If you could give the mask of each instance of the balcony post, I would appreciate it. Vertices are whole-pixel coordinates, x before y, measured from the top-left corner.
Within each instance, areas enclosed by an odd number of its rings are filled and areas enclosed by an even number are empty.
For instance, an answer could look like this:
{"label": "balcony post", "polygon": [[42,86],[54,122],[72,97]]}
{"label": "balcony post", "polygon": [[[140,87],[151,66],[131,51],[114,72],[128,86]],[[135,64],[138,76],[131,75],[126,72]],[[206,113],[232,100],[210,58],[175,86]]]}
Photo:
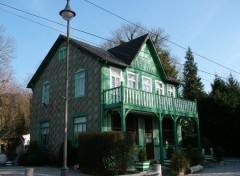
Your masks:
{"label": "balcony post", "polygon": [[173,126],[174,130],[173,128],[174,134],[174,143],[175,151],[178,151],[178,141],[177,136],[178,138],[177,133],[177,118],[178,120],[177,116],[174,115],[173,121],[174,125]]}
{"label": "balcony post", "polygon": [[121,131],[124,132],[126,131],[126,114],[124,109],[122,106],[121,111]]}
{"label": "balcony post", "polygon": [[121,101],[123,107],[124,101],[124,91],[123,82],[121,82]]}

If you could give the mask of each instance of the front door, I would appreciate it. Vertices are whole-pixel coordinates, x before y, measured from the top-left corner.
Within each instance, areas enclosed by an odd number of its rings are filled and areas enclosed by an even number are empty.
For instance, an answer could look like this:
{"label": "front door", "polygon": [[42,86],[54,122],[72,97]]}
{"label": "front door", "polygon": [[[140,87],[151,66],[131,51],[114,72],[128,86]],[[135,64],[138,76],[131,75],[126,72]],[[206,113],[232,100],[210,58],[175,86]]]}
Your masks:
{"label": "front door", "polygon": [[153,159],[154,159],[154,149],[153,140],[152,125],[152,119],[148,118],[145,118],[145,138],[146,148],[147,158],[148,160]]}

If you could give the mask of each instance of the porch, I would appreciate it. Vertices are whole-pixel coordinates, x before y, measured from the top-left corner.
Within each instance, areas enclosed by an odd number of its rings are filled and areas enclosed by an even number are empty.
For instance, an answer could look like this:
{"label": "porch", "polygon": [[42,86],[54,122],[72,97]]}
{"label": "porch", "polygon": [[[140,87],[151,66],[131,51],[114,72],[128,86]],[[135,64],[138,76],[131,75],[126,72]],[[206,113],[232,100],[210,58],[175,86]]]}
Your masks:
{"label": "porch", "polygon": [[103,91],[103,102],[104,116],[103,123],[108,126],[107,131],[110,130],[135,131],[138,135],[138,146],[145,148],[148,154],[148,159],[160,159],[161,163],[163,163],[166,156],[166,140],[171,145],[173,145],[175,150],[181,148],[183,136],[182,135],[183,125],[189,122],[193,123],[193,127],[195,135],[197,139],[197,148],[200,148],[199,125],[197,107],[197,102],[185,100],[183,99],[160,95],[157,93],[152,93],[126,87],[122,85],[121,86],[106,90]]}

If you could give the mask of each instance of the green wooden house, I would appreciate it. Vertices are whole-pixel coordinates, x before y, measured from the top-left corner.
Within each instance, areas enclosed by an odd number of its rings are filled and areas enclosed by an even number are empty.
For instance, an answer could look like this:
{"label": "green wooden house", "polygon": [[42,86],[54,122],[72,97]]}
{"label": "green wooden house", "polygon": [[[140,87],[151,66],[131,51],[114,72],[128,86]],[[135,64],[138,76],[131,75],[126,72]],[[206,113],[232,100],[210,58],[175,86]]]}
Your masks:
{"label": "green wooden house", "polygon": [[[180,98],[178,93],[179,83],[171,79],[166,75],[149,34],[147,34],[131,41],[107,50],[102,49],[70,38],[69,75],[69,89],[68,138],[76,147],[78,144],[78,134],[88,132],[119,131],[134,131],[137,135],[137,144],[139,148],[145,147],[148,159],[159,159],[163,163],[165,156],[165,149],[166,145],[172,145],[176,151],[183,147],[184,140],[190,136],[192,138],[196,141],[196,147],[200,148],[199,135],[199,122],[196,102],[185,100]],[[64,138],[64,101],[62,97],[65,95],[65,80],[66,36],[60,35],[35,73],[29,83],[27,87],[33,90],[31,117],[31,141],[38,141],[39,144],[47,147],[51,152],[54,158],[58,159],[58,151]],[[192,131],[191,136],[187,131]]]}

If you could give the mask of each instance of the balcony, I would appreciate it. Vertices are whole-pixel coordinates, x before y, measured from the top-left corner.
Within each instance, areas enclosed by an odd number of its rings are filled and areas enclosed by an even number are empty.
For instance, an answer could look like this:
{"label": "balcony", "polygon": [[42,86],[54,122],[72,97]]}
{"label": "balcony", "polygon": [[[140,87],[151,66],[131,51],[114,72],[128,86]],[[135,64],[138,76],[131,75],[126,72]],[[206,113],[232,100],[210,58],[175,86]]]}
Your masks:
{"label": "balcony", "polygon": [[165,114],[169,114],[185,116],[192,116],[196,117],[198,116],[197,109],[197,103],[193,101],[184,100],[184,99],[170,97],[143,91],[122,86],[118,87],[116,87],[111,89],[105,90],[104,89],[103,97],[104,95],[103,100],[104,108],[106,109],[119,107],[123,106],[126,108],[139,111],[151,112],[158,113],[160,112]]}

